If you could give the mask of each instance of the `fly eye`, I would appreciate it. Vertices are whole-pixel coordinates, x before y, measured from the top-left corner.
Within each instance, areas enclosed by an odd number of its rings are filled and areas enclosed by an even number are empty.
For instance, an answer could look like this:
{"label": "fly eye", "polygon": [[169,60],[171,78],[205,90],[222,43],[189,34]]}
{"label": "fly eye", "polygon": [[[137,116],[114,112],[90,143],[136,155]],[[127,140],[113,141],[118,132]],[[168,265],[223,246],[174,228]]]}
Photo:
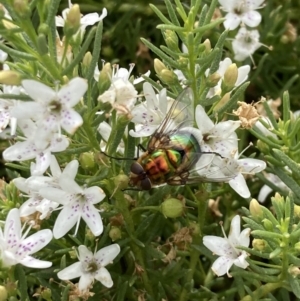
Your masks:
{"label": "fly eye", "polygon": [[142,174],[143,172],[144,174],[144,170],[143,168],[139,163],[135,162],[133,163],[132,164],[130,170],[133,174],[138,175]]}
{"label": "fly eye", "polygon": [[147,176],[145,179],[141,180],[141,184],[140,185],[143,191],[144,190],[150,190],[152,188],[152,184],[149,178]]}

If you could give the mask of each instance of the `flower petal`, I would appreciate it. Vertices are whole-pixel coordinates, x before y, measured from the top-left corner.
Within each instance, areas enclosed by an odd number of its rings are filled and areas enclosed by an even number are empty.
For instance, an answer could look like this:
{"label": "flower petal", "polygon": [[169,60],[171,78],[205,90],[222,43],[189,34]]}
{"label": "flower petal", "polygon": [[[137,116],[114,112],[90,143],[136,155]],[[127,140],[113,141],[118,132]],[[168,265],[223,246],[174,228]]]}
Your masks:
{"label": "flower petal", "polygon": [[231,267],[234,261],[235,260],[224,256],[221,256],[214,262],[211,268],[213,271],[217,276],[221,276],[227,273]]}
{"label": "flower petal", "polygon": [[4,228],[4,237],[7,241],[9,237],[9,241],[6,242],[9,245],[13,245],[15,242],[15,240],[19,241],[21,237],[21,224],[20,220],[19,209],[15,208],[10,210],[7,216]]}
{"label": "flower petal", "polygon": [[237,87],[247,80],[249,72],[250,72],[250,67],[249,65],[245,65],[238,68],[238,75],[237,80],[235,84],[235,87]]}
{"label": "flower petal", "polygon": [[53,234],[52,236],[52,231],[48,229],[43,229],[33,234],[22,241],[20,245],[20,249],[24,251],[24,253],[31,255],[42,249],[45,246],[52,240]]}
{"label": "flower petal", "polygon": [[246,252],[244,251],[242,251],[241,255],[233,261],[234,265],[235,265],[241,268],[246,269],[249,265],[249,264],[246,260],[246,259],[248,256]]}
{"label": "flower petal", "polygon": [[53,89],[46,85],[38,81],[34,80],[22,80],[22,85],[30,97],[34,100],[40,103],[45,104],[43,103],[48,103],[52,100],[55,99],[56,93]]}
{"label": "flower petal", "polygon": [[79,166],[79,162],[77,160],[73,160],[67,164],[62,173],[63,178],[64,177],[67,177],[71,179],[75,179],[76,175],[78,171]]}
{"label": "flower petal", "polygon": [[85,263],[91,260],[93,260],[94,256],[92,252],[84,245],[80,245],[78,248],[79,255],[79,259],[81,262],[85,262]]}
{"label": "flower petal", "polygon": [[66,280],[73,279],[79,277],[83,274],[82,267],[82,266],[81,262],[76,262],[60,271],[57,274],[58,278],[62,280]]}
{"label": "flower petal", "polygon": [[9,161],[23,161],[35,158],[37,153],[36,147],[35,146],[32,142],[27,140],[27,141],[22,142],[18,142],[13,145],[9,147],[3,152],[3,156],[4,160]]}
{"label": "flower petal", "polygon": [[241,21],[240,17],[234,13],[229,12],[229,13],[226,14],[225,19],[226,19],[223,24],[224,24],[225,29],[232,30],[236,29],[239,25]]}
{"label": "flower petal", "polygon": [[260,189],[259,194],[257,198],[258,201],[262,203],[266,201],[267,196],[274,190],[271,188],[267,185],[262,185],[264,186]]}
{"label": "flower petal", "polygon": [[96,271],[95,275],[95,279],[102,283],[105,287],[111,288],[113,286],[113,282],[111,278],[111,276],[107,269],[103,267],[100,268],[100,269]]}
{"label": "flower petal", "polygon": [[264,161],[256,159],[248,158],[244,158],[246,159],[239,159],[238,162],[239,166],[242,168],[241,172],[245,174],[245,173],[250,174],[258,173],[266,168],[266,164]]}
{"label": "flower petal", "polygon": [[105,247],[101,249],[95,254],[95,258],[97,261],[101,266],[105,266],[114,260],[120,252],[120,246],[117,244],[112,244],[112,245]]}
{"label": "flower petal", "polygon": [[76,211],[73,207],[69,206],[65,206],[61,211],[58,216],[55,222],[53,230],[53,235],[55,239],[58,239],[64,236],[77,222],[80,216],[80,210],[76,209]]}
{"label": "flower petal", "polygon": [[94,279],[94,276],[90,273],[83,273],[80,278],[78,286],[78,289],[82,292],[86,291],[87,290],[88,290]]}
{"label": "flower petal", "polygon": [[100,215],[96,208],[92,205],[87,203],[85,204],[84,204],[82,208],[82,212],[81,216],[83,220],[84,220],[94,236],[99,236],[103,231],[103,223]]}
{"label": "flower petal", "polygon": [[241,196],[244,198],[249,198],[251,195],[249,189],[245,180],[242,174],[240,173],[228,182],[231,187]]}
{"label": "flower petal", "polygon": [[69,83],[61,88],[57,94],[60,100],[64,105],[68,107],[72,107],[78,103],[81,98],[85,93],[88,87],[87,82],[85,79],[79,77],[75,77],[77,78],[72,79]]}
{"label": "flower petal", "polygon": [[96,204],[103,200],[104,199],[106,195],[105,194],[101,188],[97,186],[92,186],[94,187],[91,187],[84,189],[84,194],[86,198],[86,200],[92,204]]}
{"label": "flower petal", "polygon": [[208,235],[203,237],[203,242],[204,246],[205,246],[215,254],[220,256],[224,256],[228,254],[228,250],[232,249],[227,240],[227,239],[220,237],[216,236],[212,236]]}
{"label": "flower petal", "polygon": [[26,256],[26,257],[19,261],[19,263],[27,267],[34,268],[48,268],[52,266],[52,262],[48,261],[44,261],[42,260],[36,259],[30,256]]}
{"label": "flower petal", "polygon": [[202,134],[209,133],[212,128],[214,127],[214,123],[212,121],[207,115],[204,109],[201,105],[197,105],[195,115],[196,122],[198,127],[202,133]]}
{"label": "flower petal", "polygon": [[83,124],[83,120],[80,114],[75,111],[76,110],[70,109],[63,109],[61,112],[61,126],[67,133],[72,134]]}
{"label": "flower petal", "polygon": [[249,11],[244,14],[243,13],[242,19],[241,17],[243,23],[250,27],[254,27],[258,26],[261,22],[262,18],[259,12],[255,11]]}

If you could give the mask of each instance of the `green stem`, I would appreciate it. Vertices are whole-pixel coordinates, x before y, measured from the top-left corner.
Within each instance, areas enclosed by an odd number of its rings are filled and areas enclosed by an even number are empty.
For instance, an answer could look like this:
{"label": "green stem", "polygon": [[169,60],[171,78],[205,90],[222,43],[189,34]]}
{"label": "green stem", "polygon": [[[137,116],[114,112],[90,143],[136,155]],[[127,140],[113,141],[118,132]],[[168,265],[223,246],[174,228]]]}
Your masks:
{"label": "green stem", "polygon": [[241,299],[241,301],[253,301],[257,300],[271,292],[277,289],[278,288],[282,287],[282,285],[279,281],[279,283],[269,283],[259,287],[258,289],[253,292],[253,298],[249,295],[248,295]]}
{"label": "green stem", "polygon": [[[122,214],[125,222],[127,226],[127,230],[130,232],[129,235],[134,237],[134,234],[135,230],[134,225],[126,200],[125,200],[123,192],[119,191],[115,192],[116,205],[118,209]],[[150,296],[154,297],[153,289],[150,282],[146,268],[143,255],[139,247],[132,241],[130,243],[130,247],[135,257],[138,264],[142,267],[143,271],[141,275],[143,281],[144,287]]]}

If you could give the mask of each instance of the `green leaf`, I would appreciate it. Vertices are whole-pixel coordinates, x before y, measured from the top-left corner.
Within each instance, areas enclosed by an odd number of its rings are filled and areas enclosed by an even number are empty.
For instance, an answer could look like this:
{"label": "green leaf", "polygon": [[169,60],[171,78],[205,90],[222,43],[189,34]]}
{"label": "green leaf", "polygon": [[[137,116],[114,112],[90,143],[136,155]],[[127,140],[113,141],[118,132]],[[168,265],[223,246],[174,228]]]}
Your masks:
{"label": "green leaf", "polygon": [[300,298],[300,284],[299,280],[300,281],[297,277],[295,278],[291,275],[289,273],[288,278],[288,282],[293,292],[297,298]]}
{"label": "green leaf", "polygon": [[28,288],[27,283],[27,276],[26,276],[24,271],[22,265],[18,264],[15,267],[15,279],[18,280],[18,285],[20,292],[20,300],[23,301],[29,300],[29,297],[27,293]]}

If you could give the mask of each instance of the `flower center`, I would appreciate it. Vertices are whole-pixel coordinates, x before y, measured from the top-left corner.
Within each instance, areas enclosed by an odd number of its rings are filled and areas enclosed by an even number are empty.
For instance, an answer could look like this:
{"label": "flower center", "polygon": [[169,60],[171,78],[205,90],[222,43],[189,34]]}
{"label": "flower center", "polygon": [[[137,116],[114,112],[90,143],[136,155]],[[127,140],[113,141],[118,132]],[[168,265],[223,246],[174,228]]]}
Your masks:
{"label": "flower center", "polygon": [[93,260],[90,262],[89,261],[88,267],[87,265],[86,271],[90,273],[95,273],[98,269],[97,263]]}
{"label": "flower center", "polygon": [[51,113],[58,114],[61,112],[62,107],[61,103],[57,100],[55,100],[57,99],[53,100],[49,103],[48,108]]}

